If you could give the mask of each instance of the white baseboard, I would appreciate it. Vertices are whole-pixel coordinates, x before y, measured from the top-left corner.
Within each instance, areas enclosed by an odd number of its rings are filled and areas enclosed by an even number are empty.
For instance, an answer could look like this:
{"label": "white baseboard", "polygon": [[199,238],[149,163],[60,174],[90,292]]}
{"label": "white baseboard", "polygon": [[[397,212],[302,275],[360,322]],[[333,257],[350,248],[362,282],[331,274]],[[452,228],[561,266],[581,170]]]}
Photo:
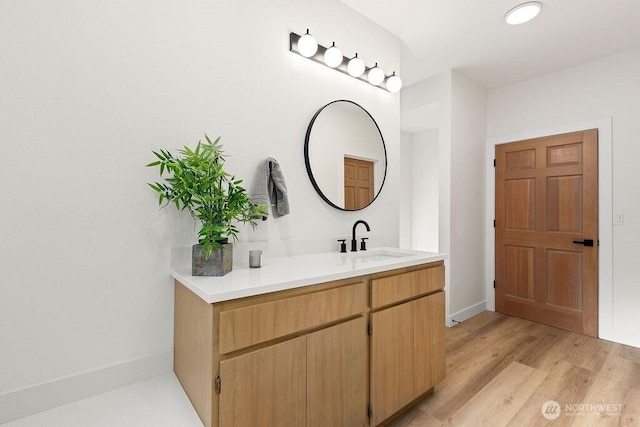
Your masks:
{"label": "white baseboard", "polygon": [[171,372],[173,368],[173,350],[155,355],[119,364],[24,388],[0,394],[0,424],[70,403],[141,381]]}
{"label": "white baseboard", "polygon": [[449,327],[455,326],[455,325],[479,314],[487,310],[487,305],[486,300],[477,304],[473,305],[455,313],[446,316],[446,326]]}
{"label": "white baseboard", "polygon": [[617,329],[613,329],[613,336],[611,340],[618,343],[640,348],[640,335],[625,331]]}

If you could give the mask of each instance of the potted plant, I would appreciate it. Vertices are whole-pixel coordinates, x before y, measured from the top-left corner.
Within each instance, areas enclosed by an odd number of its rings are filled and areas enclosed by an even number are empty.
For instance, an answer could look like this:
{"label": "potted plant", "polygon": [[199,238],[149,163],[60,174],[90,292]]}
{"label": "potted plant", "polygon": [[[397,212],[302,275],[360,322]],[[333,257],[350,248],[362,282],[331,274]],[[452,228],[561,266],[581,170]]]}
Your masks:
{"label": "potted plant", "polygon": [[192,275],[199,276],[207,275],[222,276],[232,270],[232,245],[228,239],[237,240],[238,230],[235,223],[250,223],[255,229],[256,219],[266,214],[268,206],[253,204],[242,185],[242,180],[237,180],[223,169],[225,160],[219,138],[213,141],[205,134],[206,141],[199,141],[194,150],[186,146],[175,155],[165,150],[153,151],[158,160],[148,164],[147,167],[159,167],[160,177],[164,177],[165,171],[169,176],[162,182],[147,183],[159,196],[159,205],[163,208],[172,203],[177,209],[189,211],[193,218],[200,221],[202,226],[198,234],[198,243],[192,247]]}

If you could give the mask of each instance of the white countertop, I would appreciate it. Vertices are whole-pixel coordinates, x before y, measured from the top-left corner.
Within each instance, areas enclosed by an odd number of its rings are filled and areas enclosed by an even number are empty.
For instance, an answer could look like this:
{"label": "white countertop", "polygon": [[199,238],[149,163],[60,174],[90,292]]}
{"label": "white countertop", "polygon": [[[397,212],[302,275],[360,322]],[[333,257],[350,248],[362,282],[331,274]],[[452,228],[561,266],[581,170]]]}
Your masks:
{"label": "white countertop", "polygon": [[192,276],[190,261],[183,260],[172,268],[170,275],[208,303],[212,303],[284,290],[326,282],[438,261],[446,259],[444,254],[384,247],[364,251],[344,253],[334,252],[270,258],[263,258],[261,268],[235,268],[228,274],[220,277],[202,276]]}

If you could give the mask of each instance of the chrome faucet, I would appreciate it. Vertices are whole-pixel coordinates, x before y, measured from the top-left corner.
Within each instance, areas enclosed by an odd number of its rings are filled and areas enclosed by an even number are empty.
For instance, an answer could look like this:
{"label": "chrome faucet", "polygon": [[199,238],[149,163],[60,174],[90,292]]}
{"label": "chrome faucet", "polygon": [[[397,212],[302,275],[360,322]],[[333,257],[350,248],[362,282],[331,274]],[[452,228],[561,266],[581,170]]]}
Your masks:
{"label": "chrome faucet", "polygon": [[[370,228],[368,224],[363,220],[359,220],[354,223],[352,231],[351,249],[352,253],[353,251],[357,251],[356,228],[357,228],[358,224],[363,224],[366,228],[367,231],[370,231]],[[364,244],[364,239],[363,241],[363,245],[361,245],[361,250],[366,250],[366,246]]]}

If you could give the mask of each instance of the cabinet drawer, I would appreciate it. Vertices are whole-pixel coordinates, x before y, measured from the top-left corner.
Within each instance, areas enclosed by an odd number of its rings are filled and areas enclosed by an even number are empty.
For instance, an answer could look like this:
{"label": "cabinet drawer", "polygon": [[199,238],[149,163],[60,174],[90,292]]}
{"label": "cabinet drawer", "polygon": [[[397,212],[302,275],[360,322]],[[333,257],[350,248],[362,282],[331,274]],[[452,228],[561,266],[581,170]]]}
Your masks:
{"label": "cabinet drawer", "polygon": [[220,353],[223,354],[298,332],[340,320],[367,311],[367,292],[366,283],[360,282],[354,284],[277,300],[220,312]]}
{"label": "cabinet drawer", "polygon": [[418,270],[372,280],[372,307],[373,309],[429,293],[444,288],[444,265],[440,264],[438,265]]}

